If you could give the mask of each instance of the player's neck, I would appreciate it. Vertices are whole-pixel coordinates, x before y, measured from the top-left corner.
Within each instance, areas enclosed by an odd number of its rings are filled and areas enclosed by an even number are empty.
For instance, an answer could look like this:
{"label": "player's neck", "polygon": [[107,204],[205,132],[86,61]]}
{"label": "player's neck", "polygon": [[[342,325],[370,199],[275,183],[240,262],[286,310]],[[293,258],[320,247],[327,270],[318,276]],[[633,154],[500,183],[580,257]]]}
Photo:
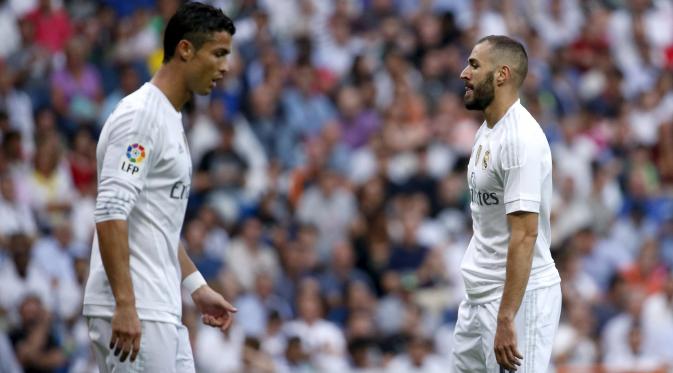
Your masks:
{"label": "player's neck", "polygon": [[151,83],[161,90],[171,103],[174,108],[179,112],[191,97],[191,94],[179,71],[178,72],[175,65],[169,62],[170,63],[163,64],[151,79]]}
{"label": "player's neck", "polygon": [[493,128],[498,122],[507,112],[512,105],[518,100],[518,94],[516,91],[512,92],[502,91],[504,92],[498,92],[491,103],[484,111],[484,116],[488,127]]}

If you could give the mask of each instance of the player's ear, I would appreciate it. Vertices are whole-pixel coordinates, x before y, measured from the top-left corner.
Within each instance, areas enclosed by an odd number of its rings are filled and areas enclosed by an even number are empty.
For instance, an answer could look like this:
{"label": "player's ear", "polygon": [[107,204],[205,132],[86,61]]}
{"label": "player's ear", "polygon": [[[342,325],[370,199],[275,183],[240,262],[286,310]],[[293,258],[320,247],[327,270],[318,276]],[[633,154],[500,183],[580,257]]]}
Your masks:
{"label": "player's ear", "polygon": [[184,61],[189,61],[194,55],[194,50],[193,45],[187,40],[183,39],[182,38],[177,45],[176,49],[176,53],[181,60]]}
{"label": "player's ear", "polygon": [[505,65],[502,65],[497,71],[496,73],[495,80],[497,86],[501,86],[502,85],[508,80],[512,77],[512,72],[509,66]]}

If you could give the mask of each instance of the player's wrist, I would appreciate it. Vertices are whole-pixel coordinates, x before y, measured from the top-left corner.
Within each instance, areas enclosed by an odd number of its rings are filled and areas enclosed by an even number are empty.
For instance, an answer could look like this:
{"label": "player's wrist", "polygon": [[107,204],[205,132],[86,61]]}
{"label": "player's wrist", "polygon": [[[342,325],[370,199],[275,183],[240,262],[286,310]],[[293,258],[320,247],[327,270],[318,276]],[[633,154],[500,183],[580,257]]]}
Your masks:
{"label": "player's wrist", "polygon": [[205,279],[199,271],[197,270],[185,277],[182,282],[182,286],[191,294],[193,295],[195,291],[202,287],[208,285]]}
{"label": "player's wrist", "polygon": [[115,303],[117,308],[135,308],[135,297],[132,293],[128,295],[118,295],[115,299]]}
{"label": "player's wrist", "polygon": [[514,320],[514,316],[509,314],[498,314],[497,318],[497,322],[502,323],[508,322],[512,322]]}

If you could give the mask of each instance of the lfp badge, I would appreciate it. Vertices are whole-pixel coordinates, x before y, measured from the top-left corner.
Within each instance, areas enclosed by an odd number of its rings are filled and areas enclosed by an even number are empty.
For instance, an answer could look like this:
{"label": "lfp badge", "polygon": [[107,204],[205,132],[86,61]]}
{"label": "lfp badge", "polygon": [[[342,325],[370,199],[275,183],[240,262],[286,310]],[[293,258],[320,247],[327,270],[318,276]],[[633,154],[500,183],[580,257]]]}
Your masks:
{"label": "lfp badge", "polygon": [[135,143],[128,146],[126,152],[126,159],[122,161],[121,170],[132,175],[139,174],[140,169],[139,165],[143,162],[146,157],[146,153],[145,149],[140,143]]}
{"label": "lfp badge", "polygon": [[145,149],[141,144],[135,143],[128,146],[126,155],[129,161],[130,162],[137,165],[141,163],[145,158],[146,154]]}

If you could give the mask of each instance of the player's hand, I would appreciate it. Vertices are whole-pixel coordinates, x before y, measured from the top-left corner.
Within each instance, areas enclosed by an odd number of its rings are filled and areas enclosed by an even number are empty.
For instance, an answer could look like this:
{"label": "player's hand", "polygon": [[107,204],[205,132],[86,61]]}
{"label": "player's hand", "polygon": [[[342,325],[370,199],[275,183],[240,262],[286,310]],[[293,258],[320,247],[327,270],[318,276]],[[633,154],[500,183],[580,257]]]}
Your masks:
{"label": "player's hand", "polygon": [[513,320],[498,320],[497,325],[494,343],[494,348],[496,359],[499,365],[504,368],[511,371],[516,371],[523,358],[522,354],[518,351],[515,327]]}
{"label": "player's hand", "polygon": [[204,285],[192,293],[192,298],[202,315],[202,319],[203,323],[210,326],[220,328],[223,332],[230,326],[233,320],[233,314],[238,311],[218,293],[206,285]]}
{"label": "player's hand", "polygon": [[141,324],[136,311],[135,306],[121,306],[117,305],[111,322],[112,330],[112,334],[110,342],[110,349],[114,349],[115,356],[119,356],[120,362],[124,362],[130,353],[130,361],[134,362],[140,350],[141,330]]}

